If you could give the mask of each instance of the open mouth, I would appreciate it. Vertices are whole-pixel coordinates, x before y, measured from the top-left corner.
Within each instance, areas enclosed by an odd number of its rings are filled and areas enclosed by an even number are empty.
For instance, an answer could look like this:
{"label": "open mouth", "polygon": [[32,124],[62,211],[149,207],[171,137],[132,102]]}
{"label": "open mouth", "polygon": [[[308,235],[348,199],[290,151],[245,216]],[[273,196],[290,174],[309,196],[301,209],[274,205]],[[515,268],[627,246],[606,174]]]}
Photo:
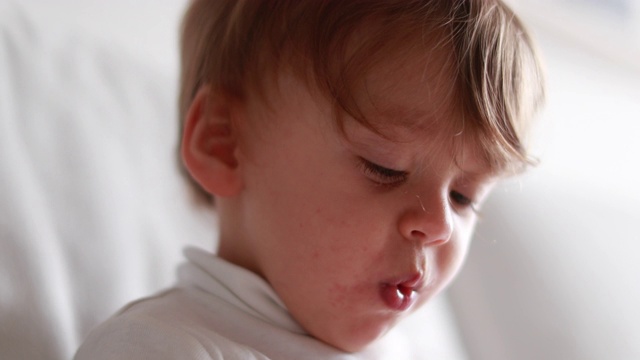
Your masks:
{"label": "open mouth", "polygon": [[384,282],[380,289],[382,299],[389,308],[396,311],[404,311],[410,308],[416,301],[418,297],[418,291],[421,286],[420,284],[422,277],[420,274],[416,274],[402,280]]}

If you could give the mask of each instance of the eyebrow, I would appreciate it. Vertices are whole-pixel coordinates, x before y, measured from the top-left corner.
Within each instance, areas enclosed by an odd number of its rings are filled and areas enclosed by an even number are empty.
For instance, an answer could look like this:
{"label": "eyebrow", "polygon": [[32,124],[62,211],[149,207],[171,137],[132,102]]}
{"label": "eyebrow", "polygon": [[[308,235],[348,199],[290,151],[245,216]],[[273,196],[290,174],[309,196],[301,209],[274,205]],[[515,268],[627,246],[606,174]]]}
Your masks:
{"label": "eyebrow", "polygon": [[500,179],[500,172],[494,171],[490,169],[485,172],[477,172],[461,170],[463,175],[463,178],[468,180],[472,182],[477,182],[496,181]]}

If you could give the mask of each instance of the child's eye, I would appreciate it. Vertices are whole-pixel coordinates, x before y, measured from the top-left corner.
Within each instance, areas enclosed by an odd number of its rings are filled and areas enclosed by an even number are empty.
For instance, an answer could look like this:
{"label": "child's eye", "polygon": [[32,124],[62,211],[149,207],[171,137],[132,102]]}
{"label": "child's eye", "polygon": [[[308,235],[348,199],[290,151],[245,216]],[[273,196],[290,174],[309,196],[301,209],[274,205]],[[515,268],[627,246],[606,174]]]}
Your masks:
{"label": "child's eye", "polygon": [[451,191],[449,195],[453,203],[461,208],[466,209],[468,208],[477,213],[478,212],[476,208],[475,203],[472,199],[457,191]]}
{"label": "child's eye", "polygon": [[374,163],[363,158],[360,158],[361,166],[363,172],[367,178],[368,178],[378,185],[392,186],[401,184],[401,183],[405,182],[408,176],[408,172],[404,171],[396,170],[387,168]]}

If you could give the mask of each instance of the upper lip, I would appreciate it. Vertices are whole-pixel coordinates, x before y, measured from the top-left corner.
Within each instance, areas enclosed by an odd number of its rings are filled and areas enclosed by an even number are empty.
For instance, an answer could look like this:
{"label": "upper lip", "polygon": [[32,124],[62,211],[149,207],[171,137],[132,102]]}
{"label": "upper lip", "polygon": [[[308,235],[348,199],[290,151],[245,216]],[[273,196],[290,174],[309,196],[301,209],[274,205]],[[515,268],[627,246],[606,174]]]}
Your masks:
{"label": "upper lip", "polygon": [[411,289],[413,291],[418,291],[424,286],[425,278],[423,271],[413,271],[413,272],[391,278],[383,282],[384,284],[388,285],[395,286],[407,289]]}

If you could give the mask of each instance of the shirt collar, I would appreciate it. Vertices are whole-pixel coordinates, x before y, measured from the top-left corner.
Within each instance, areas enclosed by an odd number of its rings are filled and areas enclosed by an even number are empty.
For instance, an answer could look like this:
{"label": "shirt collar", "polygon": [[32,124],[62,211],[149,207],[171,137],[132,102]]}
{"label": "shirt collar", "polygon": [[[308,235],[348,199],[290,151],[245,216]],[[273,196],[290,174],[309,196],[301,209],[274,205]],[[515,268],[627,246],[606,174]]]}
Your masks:
{"label": "shirt collar", "polygon": [[304,330],[293,318],[282,301],[269,284],[255,273],[227,261],[201,249],[189,247],[183,251],[188,262],[182,265],[178,272],[179,282],[197,287],[218,297],[250,314],[262,319],[274,325],[295,333],[306,334]]}

